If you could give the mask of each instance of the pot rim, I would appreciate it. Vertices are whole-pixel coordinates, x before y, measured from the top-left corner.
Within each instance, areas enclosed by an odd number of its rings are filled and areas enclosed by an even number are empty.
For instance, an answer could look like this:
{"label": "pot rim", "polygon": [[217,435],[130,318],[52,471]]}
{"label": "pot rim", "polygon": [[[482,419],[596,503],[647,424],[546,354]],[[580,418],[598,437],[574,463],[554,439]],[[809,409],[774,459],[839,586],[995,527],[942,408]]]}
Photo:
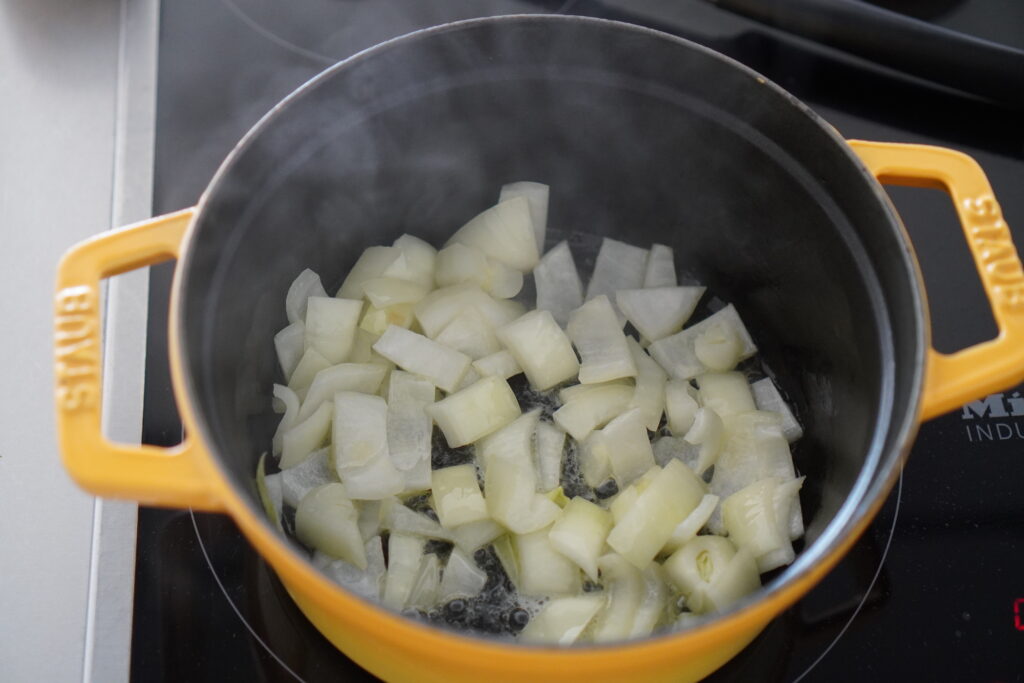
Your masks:
{"label": "pot rim", "polygon": [[[428,648],[457,641],[465,645],[524,654],[528,652],[574,657],[582,653],[610,653],[669,647],[680,637],[700,632],[705,637],[727,638],[740,624],[762,619],[765,624],[801,597],[831,570],[870,524],[897,479],[919,426],[927,353],[930,348],[930,323],[923,279],[908,235],[887,193],[837,130],[798,98],[744,64],[698,43],[658,30],[619,21],[581,16],[537,14],[517,14],[463,20],[417,30],[369,47],[325,69],[286,96],[256,122],[227,155],[202,194],[185,235],[171,290],[169,344],[174,392],[185,428],[204,444],[210,469],[220,480],[224,508],[277,571],[286,565],[293,581],[309,595],[326,593],[342,610],[370,612],[384,625],[379,631],[401,639],[403,633],[423,640]],[[225,176],[269,123],[284,115],[295,102],[339,73],[400,43],[407,43],[484,24],[508,24],[527,22],[591,24],[670,41],[739,69],[757,83],[769,89],[823,130],[860,174],[889,217],[901,245],[900,257],[910,280],[916,336],[916,355],[907,405],[913,406],[897,425],[891,422],[894,397],[892,358],[884,358],[886,370],[881,392],[882,401],[869,451],[850,494],[820,536],[801,551],[793,563],[760,590],[740,600],[715,617],[678,631],[657,633],[642,639],[597,645],[576,645],[566,648],[516,643],[440,629],[402,616],[381,605],[364,600],[334,584],[280,536],[248,492],[236,484],[213,445],[212,431],[205,417],[195,411],[199,393],[189,371],[191,355],[185,341],[189,321],[183,317],[182,298],[189,279],[189,263],[196,244],[196,229]],[[883,448],[888,435],[896,433],[891,449]]]}

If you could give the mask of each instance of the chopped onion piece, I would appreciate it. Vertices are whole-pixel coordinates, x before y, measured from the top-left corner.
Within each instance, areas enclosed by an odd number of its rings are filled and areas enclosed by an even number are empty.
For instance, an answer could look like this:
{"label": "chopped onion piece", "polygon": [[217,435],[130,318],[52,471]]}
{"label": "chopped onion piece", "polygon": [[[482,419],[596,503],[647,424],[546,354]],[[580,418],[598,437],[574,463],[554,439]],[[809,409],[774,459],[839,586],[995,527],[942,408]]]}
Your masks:
{"label": "chopped onion piece", "polygon": [[562,326],[567,324],[570,313],[583,304],[583,287],[567,241],[562,241],[543,256],[533,272],[536,289],[536,309],[550,311],[557,323]]}
{"label": "chopped onion piece", "polygon": [[564,404],[587,395],[588,393],[612,386],[623,386],[632,389],[636,386],[633,378],[625,378],[596,384],[578,384],[567,386],[559,390],[558,395],[558,400]]}
{"label": "chopped onion piece", "polygon": [[787,534],[790,540],[795,540],[804,535],[804,527],[799,496],[799,492],[806,477],[800,477],[779,484],[774,493],[774,503],[776,516],[781,528],[782,533]]}
{"label": "chopped onion piece", "polygon": [[403,369],[423,377],[445,391],[453,391],[458,385],[469,366],[470,358],[464,354],[453,350],[424,336],[396,326],[390,326],[373,346],[374,350]]}
{"label": "chopped onion piece", "polygon": [[754,398],[746,378],[741,372],[711,372],[703,374],[697,378],[702,405],[713,410],[721,417],[727,417],[756,410]]}
{"label": "chopped onion piece", "polygon": [[285,379],[289,381],[305,351],[305,323],[300,320],[285,327],[274,336],[274,342],[276,354]]}
{"label": "chopped onion piece", "polygon": [[488,519],[461,525],[451,531],[454,543],[456,547],[467,553],[471,553],[480,548],[490,543],[500,536],[505,533],[505,529],[492,520]]}
{"label": "chopped onion piece", "polygon": [[646,288],[667,287],[675,287],[677,283],[674,260],[674,254],[672,248],[661,244],[653,244],[650,250],[647,262],[642,286]]}
{"label": "chopped onion piece", "polygon": [[391,459],[398,470],[405,472],[412,470],[422,463],[426,462],[426,485],[429,486],[432,427],[432,421],[425,408],[433,403],[436,397],[436,390],[433,384],[410,373],[396,370],[391,373],[388,391],[387,441]]}
{"label": "chopped onion piece", "polygon": [[351,498],[366,500],[385,498],[401,492],[404,487],[404,479],[391,462],[387,445],[387,430],[386,426],[387,404],[381,397],[351,392],[340,392],[335,395],[333,430],[334,463],[340,479]]}
{"label": "chopped onion piece", "polygon": [[560,514],[561,508],[542,494],[536,492],[536,479],[531,462],[495,457],[487,465],[484,487],[487,510],[492,518],[510,530],[518,534],[530,533],[550,525]]}
{"label": "chopped onion piece", "polygon": [[330,402],[325,402],[304,421],[295,425],[282,434],[282,453],[279,463],[280,468],[284,470],[298,465],[311,453],[323,445],[331,429],[331,419],[334,405]]}
{"label": "chopped onion piece", "polygon": [[454,317],[435,338],[436,342],[466,355],[475,360],[500,351],[501,347],[495,334],[494,329],[487,319],[475,308],[467,308]]}
{"label": "chopped onion piece", "polygon": [[576,396],[554,412],[553,417],[556,424],[578,441],[582,441],[593,429],[600,427],[625,410],[634,395],[634,388],[627,385],[612,384],[607,386],[597,387],[590,391]]}
{"label": "chopped onion piece", "polygon": [[[644,249],[608,238],[604,238],[596,259],[594,270],[587,288],[586,297],[587,301],[602,295],[613,297],[618,290],[638,289],[642,287],[645,273],[648,251]],[[624,315],[620,320],[620,327],[625,320]],[[616,310],[618,316],[623,315]]]}
{"label": "chopped onion piece", "polygon": [[366,311],[359,324],[359,331],[364,331],[376,337],[382,335],[387,328],[392,325],[408,329],[414,321],[413,304],[397,304],[380,310],[371,304],[367,306]]}
{"label": "chopped onion piece", "polygon": [[609,509],[613,517],[614,522],[618,523],[635,503],[640,493],[639,489],[635,485],[631,485],[619,492],[611,502]]}
{"label": "chopped onion piece", "polygon": [[399,610],[405,607],[410,597],[423,557],[424,542],[422,538],[399,533],[392,533],[389,538],[388,545],[388,566],[385,583],[383,602],[386,606]]}
{"label": "chopped onion piece", "polygon": [[492,547],[503,569],[511,582],[518,592],[519,589],[519,575],[518,562],[515,549],[513,545],[511,534],[503,534],[493,541]]}
{"label": "chopped onion piece", "polygon": [[399,470],[405,481],[405,485],[399,495],[410,495],[425,491],[430,488],[431,464],[429,457],[418,462],[411,469]]}
{"label": "chopped onion piece", "polygon": [[655,465],[651,443],[644,425],[639,409],[633,409],[612,419],[603,429],[592,432],[583,443],[583,449],[590,457],[608,461],[613,475],[619,486],[626,486],[642,475]]}
{"label": "chopped onion piece", "polygon": [[632,638],[638,638],[650,635],[663,619],[665,614],[665,604],[669,597],[669,592],[663,568],[656,563],[652,563],[641,573],[644,580],[644,593],[634,619],[632,628],[627,637]]}
{"label": "chopped onion piece", "polygon": [[611,461],[609,455],[609,450],[605,446],[604,440],[599,438],[593,438],[596,432],[592,432],[579,446],[577,454],[580,469],[586,484],[593,488],[597,488],[612,477]]}
{"label": "chopped onion piece", "polygon": [[578,496],[570,500],[548,532],[548,539],[553,548],[581,568],[595,582],[598,578],[598,558],[604,546],[608,534],[613,525],[612,514],[596,505]]}
{"label": "chopped onion piece", "polygon": [[479,381],[481,377],[471,366],[464,375],[458,386],[456,388],[456,392],[465,389]]}
{"label": "chopped onion piece", "polygon": [[733,326],[722,321],[709,327],[694,339],[694,351],[696,358],[708,368],[714,371],[724,371],[732,369],[738,363],[742,350],[742,342],[737,331]]}
{"label": "chopped onion piece", "polygon": [[758,589],[761,585],[757,565],[749,551],[745,548],[741,548],[731,559],[717,578],[705,589],[703,603],[706,611],[721,611],[738,600]]}
{"label": "chopped onion piece", "polygon": [[522,272],[532,269],[537,263],[539,254],[530,212],[530,204],[526,197],[520,196],[499,203],[479,214],[458,230],[445,245],[459,243],[477,247],[491,258],[508,265]]}
{"label": "chopped onion piece", "polygon": [[784,400],[773,382],[770,378],[765,378],[752,383],[751,389],[757,409],[763,411],[774,412],[780,415],[782,419],[782,433],[788,442],[792,443],[802,437],[803,433],[802,428],[794,416],[789,406]]}
{"label": "chopped onion piece", "polygon": [[370,363],[342,363],[322,370],[316,374],[308,390],[296,420],[303,420],[315,411],[322,403],[332,400],[336,392],[345,391],[372,394],[377,392],[388,370],[381,365]]}
{"label": "chopped onion piece", "polygon": [[309,387],[317,373],[333,364],[326,358],[314,349],[307,349],[298,363],[290,377],[288,387],[294,391],[300,400],[304,399]]}
{"label": "chopped onion piece", "polygon": [[757,563],[758,571],[763,573],[792,562],[795,556],[789,537],[787,520],[777,520],[774,494],[780,482],[774,476],[755,482],[726,498],[722,503],[722,520],[729,537],[738,547],[748,549]]}
{"label": "chopped onion piece", "polygon": [[453,535],[436,521],[424,514],[413,510],[396,500],[384,511],[384,517],[382,521],[382,528],[386,529],[393,533],[405,534],[446,541],[452,541]]}
{"label": "chopped onion piece", "polygon": [[343,560],[334,560],[325,566],[324,570],[328,577],[347,590],[366,599],[376,602],[380,600],[386,570],[385,566],[382,539],[378,536],[373,536],[367,540],[364,547],[368,565],[365,569],[361,569]]}
{"label": "chopped onion piece", "polygon": [[329,456],[330,448],[326,447],[312,453],[298,464],[280,473],[283,501],[291,507],[296,508],[303,497],[310,491],[327,483],[338,482],[337,474],[331,465]]}
{"label": "chopped onion piece", "polygon": [[476,468],[469,464],[433,470],[431,476],[431,484],[433,505],[442,526],[449,529],[473,522],[489,519],[487,506],[482,495],[477,479]]}
{"label": "chopped onion piece", "polygon": [[637,368],[629,349],[621,325],[607,296],[602,295],[592,299],[571,313],[566,332],[580,354],[582,361],[579,371],[579,381],[583,384],[605,382],[619,378],[636,376]]}
{"label": "chopped onion piece", "polygon": [[548,529],[542,528],[531,533],[514,535],[512,539],[518,562],[519,576],[518,589],[523,594],[537,597],[574,594],[579,592],[581,587],[580,570],[575,564],[555,549],[548,538]]}
{"label": "chopped onion piece", "polygon": [[283,493],[280,473],[267,476],[265,470],[266,453],[264,452],[258,461],[256,477],[256,485],[258,496],[268,517],[272,520],[279,531],[283,531],[281,520],[281,515],[283,508]]}
{"label": "chopped onion piece", "polygon": [[396,278],[381,277],[367,280],[363,286],[365,296],[375,308],[381,309],[400,304],[414,304],[423,299],[431,289],[418,283]]}
{"label": "chopped onion piece", "polygon": [[360,535],[357,522],[358,514],[354,505],[345,493],[344,487],[337,483],[329,483],[310,491],[300,500],[295,517],[296,534],[300,541],[333,557],[345,560],[360,569],[366,569],[368,564],[363,540]]}
{"label": "chopped onion piece", "polygon": [[704,494],[704,485],[689,468],[674,459],[666,465],[640,494],[635,503],[616,524],[608,536],[608,545],[641,570],[651,562],[667,541],[678,524],[697,507]]}
{"label": "chopped onion piece", "polygon": [[437,602],[441,578],[440,561],[436,554],[425,554],[422,560],[407,601],[406,606],[425,610],[431,608]]}
{"label": "chopped onion piece", "polygon": [[529,210],[538,253],[542,253],[545,244],[549,199],[549,187],[541,183],[526,181],[520,181],[501,186],[499,197],[499,204],[508,200],[518,197],[525,197],[529,205]]}
{"label": "chopped onion piece", "polygon": [[663,550],[669,553],[676,551],[695,537],[708,521],[719,503],[719,497],[712,494],[706,494],[698,505],[675,529]]}
{"label": "chopped onion piece", "polygon": [[496,376],[506,379],[513,377],[523,371],[513,356],[506,348],[497,352],[473,361],[472,367],[481,377],[486,376]]}
{"label": "chopped onion piece", "polygon": [[661,339],[679,331],[691,315],[706,288],[701,286],[678,286],[644,289],[620,290],[615,293],[615,301],[625,317],[645,338],[652,341]]}
{"label": "chopped onion piece", "polygon": [[398,259],[402,256],[402,251],[394,247],[372,246],[364,251],[349,272],[335,296],[339,298],[356,300],[362,298],[364,294],[363,287],[366,280],[383,276],[386,270]]}
{"label": "chopped onion piece", "polygon": [[550,312],[534,310],[497,329],[497,337],[505,346],[525,373],[533,388],[539,391],[545,390],[576,375],[579,370],[579,364],[569,339],[555,321]]}
{"label": "chopped onion piece", "polygon": [[517,418],[521,413],[516,397],[506,380],[496,377],[485,377],[469,387],[451,395],[427,408],[428,413],[443,432],[449,445],[455,448],[471,443],[500,429]]}
{"label": "chopped onion piece", "polygon": [[541,410],[537,408],[521,415],[507,425],[479,441],[476,448],[476,454],[478,463],[484,473],[493,459],[503,459],[516,462],[525,465],[532,462],[533,442]]}
{"label": "chopped onion piece", "polygon": [[461,311],[471,307],[475,308],[496,328],[510,322],[523,314],[524,310],[521,304],[508,300],[495,300],[475,284],[465,283],[435,290],[414,306],[415,316],[427,337],[435,338]]}
{"label": "chopped onion piece", "polygon": [[594,621],[593,638],[594,642],[608,642],[626,639],[632,631],[634,621],[646,588],[642,572],[616,553],[610,553],[600,558],[601,575],[607,600],[607,604]]}
{"label": "chopped onion piece", "polygon": [[685,380],[691,379],[709,370],[697,357],[694,346],[697,338],[706,330],[718,324],[726,324],[733,327],[742,342],[741,350],[738,360],[743,360],[755,354],[758,350],[734,308],[731,304],[696,324],[676,334],[653,342],[648,349],[652,356],[674,378]]}
{"label": "chopped onion piece", "polygon": [[457,243],[444,248],[438,255],[436,276],[438,285],[444,287],[466,283],[473,283],[478,285],[486,292],[499,299],[507,299],[515,296],[522,288],[524,280],[522,272],[503,263],[489,258],[484,252],[475,247]]}
{"label": "chopped onion piece", "polygon": [[665,388],[666,412],[670,431],[675,435],[683,436],[692,426],[697,412],[700,406],[697,400],[698,392],[689,382],[684,380],[673,379],[668,381]]}
{"label": "chopped onion piece", "polygon": [[566,436],[565,432],[548,422],[538,421],[535,434],[536,442],[536,456],[538,491],[545,492],[558,488],[561,475],[562,459]]}
{"label": "chopped onion piece", "polygon": [[324,297],[328,296],[322,285],[319,275],[310,269],[304,269],[291,284],[286,295],[285,306],[287,318],[291,324],[305,320],[307,301],[310,297]]}
{"label": "chopped onion piece", "polygon": [[628,337],[627,342],[638,371],[636,381],[634,394],[627,408],[639,410],[641,420],[648,431],[657,431],[665,408],[665,388],[668,377],[664,370],[651,358],[647,354],[632,337]]}
{"label": "chopped onion piece", "polygon": [[341,363],[346,360],[352,348],[356,331],[358,327],[363,305],[362,301],[324,297],[309,297],[305,322],[305,345],[316,350],[333,364]]}
{"label": "chopped onion piece", "polygon": [[302,420],[298,418],[300,411],[300,404],[298,396],[286,386],[274,384],[272,392],[275,401],[280,401],[284,406],[284,413],[277,427],[272,440],[272,452],[275,457],[280,456],[283,446],[283,434],[298,422]]}
{"label": "chopped onion piece", "polygon": [[404,234],[393,243],[393,247],[398,248],[404,257],[401,261],[397,260],[391,263],[383,272],[387,276],[412,281],[429,290],[434,286],[435,266],[437,251],[433,246],[421,239],[412,235]]}
{"label": "chopped onion piece", "polygon": [[700,407],[696,413],[693,424],[683,437],[685,441],[691,444],[700,446],[699,460],[694,470],[700,476],[712,465],[716,462],[725,440],[725,429],[721,417],[712,409],[708,407]]}
{"label": "chopped onion piece", "polygon": [[444,570],[439,590],[438,598],[439,602],[444,603],[456,598],[473,598],[483,590],[487,580],[487,574],[460,548],[456,547],[452,551]]}
{"label": "chopped onion piece", "polygon": [[374,354],[372,346],[376,341],[379,336],[362,329],[357,329],[352,349],[349,355],[348,362],[355,363],[365,363],[370,362]]}
{"label": "chopped onion piece", "polygon": [[719,536],[707,535],[696,537],[673,554],[664,564],[667,575],[686,598],[687,605],[694,614],[702,614],[722,609],[732,602],[757,589],[760,585],[757,568],[748,550],[742,549],[737,552],[730,540]]}
{"label": "chopped onion piece", "polygon": [[586,595],[558,598],[548,601],[538,614],[527,625],[520,634],[520,638],[525,642],[571,645],[577,640],[606,601],[602,595]]}

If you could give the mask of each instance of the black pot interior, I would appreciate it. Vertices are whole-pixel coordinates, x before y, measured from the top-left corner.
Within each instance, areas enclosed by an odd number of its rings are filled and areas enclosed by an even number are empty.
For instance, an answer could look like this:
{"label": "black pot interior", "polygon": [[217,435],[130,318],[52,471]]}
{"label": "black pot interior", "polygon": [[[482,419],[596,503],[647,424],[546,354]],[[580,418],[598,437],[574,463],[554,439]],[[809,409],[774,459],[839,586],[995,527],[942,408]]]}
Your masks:
{"label": "black pot interior", "polygon": [[[643,29],[606,22],[559,17],[520,17],[466,23],[413,35],[365,53],[319,77],[264,121],[226,164],[206,195],[181,274],[179,317],[191,399],[207,440],[236,489],[258,510],[252,483],[257,459],[268,448],[277,417],[270,410],[271,383],[281,380],[271,338],[285,324],[284,295],[291,280],[306,266],[318,271],[332,294],[363,249],[411,232],[439,246],[462,223],[495,201],[501,184],[526,178],[551,185],[550,233],[609,236],[645,247],[656,241],[674,247],[678,269],[701,279],[717,297],[734,303],[760,347],[764,362],[796,407],[807,434],[795,450],[796,467],[808,476],[803,493],[808,543],[821,536],[852,492],[870,482],[869,498],[890,478],[916,407],[924,331],[913,269],[893,212],[834,133],[791,98],[747,70],[698,46]],[[871,503],[861,499],[827,535],[835,536]],[[806,551],[810,562],[825,552],[832,539]]]}

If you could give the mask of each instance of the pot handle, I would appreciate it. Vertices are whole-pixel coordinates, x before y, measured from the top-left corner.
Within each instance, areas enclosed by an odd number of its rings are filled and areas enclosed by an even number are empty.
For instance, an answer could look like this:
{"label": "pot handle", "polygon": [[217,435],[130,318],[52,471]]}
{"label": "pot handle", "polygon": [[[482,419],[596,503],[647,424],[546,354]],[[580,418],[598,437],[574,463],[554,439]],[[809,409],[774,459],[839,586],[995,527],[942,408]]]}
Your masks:
{"label": "pot handle", "polygon": [[921,419],[929,419],[1024,380],[1024,272],[1010,232],[985,174],[973,158],[951,149],[923,145],[886,143],[851,140],[850,145],[870,171],[881,183],[940,189],[950,194],[999,330],[998,337],[946,355],[931,348],[928,353],[927,371],[921,410]]}
{"label": "pot handle", "polygon": [[202,448],[196,438],[187,436],[181,444],[172,448],[111,443],[103,436],[101,423],[102,387],[102,359],[99,287],[101,279],[177,257],[182,239],[195,211],[187,209],[96,236],[69,249],[58,266],[55,305],[55,366],[57,429],[64,465],[74,480],[85,489],[100,496],[137,499],[142,503],[216,510],[220,509],[210,478],[204,475]]}

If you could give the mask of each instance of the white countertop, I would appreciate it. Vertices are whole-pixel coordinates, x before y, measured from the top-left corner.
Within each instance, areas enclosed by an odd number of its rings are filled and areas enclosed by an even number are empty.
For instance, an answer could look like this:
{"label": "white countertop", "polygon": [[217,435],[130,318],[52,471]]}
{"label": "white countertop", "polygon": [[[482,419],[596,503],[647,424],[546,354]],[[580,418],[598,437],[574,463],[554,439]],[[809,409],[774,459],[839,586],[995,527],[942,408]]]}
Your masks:
{"label": "white countertop", "polygon": [[[157,0],[8,0],[0,5],[0,191],[0,255],[6,295],[0,299],[0,317],[6,324],[0,344],[7,390],[0,394],[0,496],[6,511],[0,518],[0,634],[0,666],[7,681],[127,680],[135,533],[135,505],[99,501],[82,492],[64,472],[56,445],[53,400],[52,321],[55,269],[63,250],[86,237],[147,216],[150,208]],[[106,290],[104,424],[109,437],[127,442],[139,440],[148,272],[141,271],[116,278]]]}

